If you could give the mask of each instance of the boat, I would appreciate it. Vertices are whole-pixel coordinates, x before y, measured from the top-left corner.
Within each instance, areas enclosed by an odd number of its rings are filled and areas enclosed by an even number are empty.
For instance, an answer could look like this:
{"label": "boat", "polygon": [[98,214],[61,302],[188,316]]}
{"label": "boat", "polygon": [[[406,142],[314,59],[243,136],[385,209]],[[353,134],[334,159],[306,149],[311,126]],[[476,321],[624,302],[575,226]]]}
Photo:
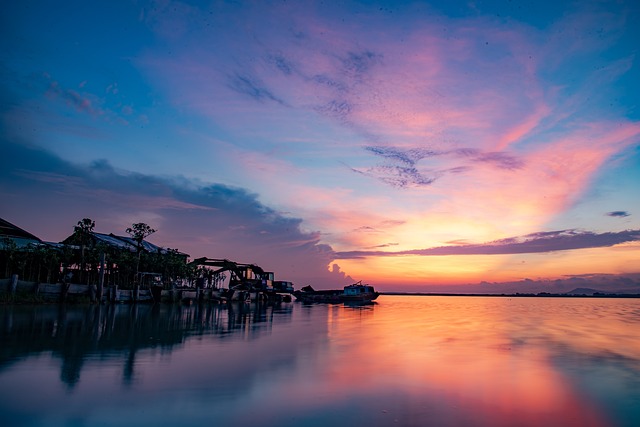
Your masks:
{"label": "boat", "polygon": [[363,285],[360,281],[351,285],[345,286],[343,290],[315,290],[310,286],[305,286],[300,290],[293,293],[297,300],[306,303],[365,303],[374,301],[380,294],[374,290],[373,286],[367,285]]}

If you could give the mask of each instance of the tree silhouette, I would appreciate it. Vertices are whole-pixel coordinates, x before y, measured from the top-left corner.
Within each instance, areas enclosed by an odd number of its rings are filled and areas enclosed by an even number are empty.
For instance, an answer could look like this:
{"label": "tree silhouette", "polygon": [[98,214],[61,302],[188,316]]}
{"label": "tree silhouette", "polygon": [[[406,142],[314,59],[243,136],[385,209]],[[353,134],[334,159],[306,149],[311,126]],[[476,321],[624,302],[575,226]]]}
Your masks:
{"label": "tree silhouette", "polygon": [[137,242],[139,248],[142,248],[142,243],[145,238],[157,231],[145,223],[136,223],[131,226],[124,231],[128,234]]}
{"label": "tree silhouette", "polygon": [[139,222],[141,223],[135,223],[130,227],[125,230],[137,243],[137,253],[136,276],[136,281],[139,282],[139,269],[141,253],[143,248],[142,244],[145,238],[157,231],[145,223]]}
{"label": "tree silhouette", "polygon": [[80,241],[81,249],[80,282],[83,283],[84,273],[86,268],[85,261],[85,251],[86,245],[92,233],[95,226],[95,222],[89,218],[84,218],[78,222],[74,229],[74,233]]}

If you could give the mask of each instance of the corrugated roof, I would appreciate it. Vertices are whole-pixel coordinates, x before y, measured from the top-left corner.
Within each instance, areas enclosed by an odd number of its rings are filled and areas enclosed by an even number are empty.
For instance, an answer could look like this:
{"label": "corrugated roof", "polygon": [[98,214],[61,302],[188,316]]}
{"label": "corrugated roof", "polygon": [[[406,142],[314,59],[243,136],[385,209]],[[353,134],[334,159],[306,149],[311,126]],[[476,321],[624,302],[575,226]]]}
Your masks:
{"label": "corrugated roof", "polygon": [[[43,241],[34,235],[1,218],[0,219],[0,238],[6,237],[11,239],[15,243],[18,248],[22,248],[32,244],[46,244],[57,248],[58,244]],[[137,251],[137,242],[129,236],[119,236],[112,233],[108,234],[95,232],[90,233],[95,239],[108,245],[133,252]],[[168,254],[168,250],[151,243],[143,239],[142,245],[144,250],[151,253],[155,253]],[[180,255],[188,257],[190,255],[177,251],[176,252]],[[0,239],[0,249],[5,247]],[[69,241],[73,236],[73,235],[64,240]]]}
{"label": "corrugated roof", "polygon": [[0,237],[4,237],[19,238],[23,239],[36,241],[40,242],[41,239],[30,233],[1,218],[0,219]]}
{"label": "corrugated roof", "polygon": [[[165,253],[164,249],[149,242],[143,239],[142,244],[143,249],[149,252],[156,252]],[[124,241],[133,246],[137,251],[137,246],[138,244],[136,240],[131,237],[127,236],[118,236],[111,234],[111,236]]]}
{"label": "corrugated roof", "polygon": [[[93,232],[92,234],[98,239],[107,244],[131,251],[136,252],[138,247],[136,240],[129,236],[121,236],[113,234],[114,233],[106,234]],[[143,239],[142,244],[143,250],[144,250],[150,253],[156,253],[167,254],[168,250],[147,241]],[[177,251],[177,254],[188,257],[188,254]]]}
{"label": "corrugated roof", "polygon": [[92,232],[91,234],[98,240],[108,245],[131,251],[133,252],[137,251],[137,246],[132,244],[127,241],[120,238],[112,234],[106,234],[102,233]]}

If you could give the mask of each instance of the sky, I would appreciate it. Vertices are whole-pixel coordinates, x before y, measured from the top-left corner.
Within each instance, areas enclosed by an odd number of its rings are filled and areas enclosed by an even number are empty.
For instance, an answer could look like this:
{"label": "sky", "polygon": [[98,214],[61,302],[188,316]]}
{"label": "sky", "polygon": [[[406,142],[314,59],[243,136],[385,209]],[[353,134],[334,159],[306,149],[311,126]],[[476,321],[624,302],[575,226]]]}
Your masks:
{"label": "sky", "polygon": [[387,291],[456,290],[468,285],[510,283],[524,290],[529,283],[548,284],[579,279],[586,285],[632,277],[640,285],[640,67],[638,60],[640,5],[637,1],[332,1],[25,1],[0,4],[0,217],[48,241],[63,241],[81,218],[93,218],[98,232],[121,234],[133,223],[145,222],[158,231],[147,240],[197,257],[222,258],[257,264],[299,287],[335,288],[359,279]]}

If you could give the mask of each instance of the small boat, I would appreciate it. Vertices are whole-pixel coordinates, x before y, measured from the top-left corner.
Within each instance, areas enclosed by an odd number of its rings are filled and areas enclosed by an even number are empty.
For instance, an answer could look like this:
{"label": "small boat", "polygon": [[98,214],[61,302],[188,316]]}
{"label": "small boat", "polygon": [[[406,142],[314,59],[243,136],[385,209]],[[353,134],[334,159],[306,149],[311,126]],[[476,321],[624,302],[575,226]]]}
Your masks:
{"label": "small boat", "polygon": [[374,290],[373,286],[367,285],[363,285],[360,281],[351,285],[345,286],[343,290],[315,290],[310,286],[303,287],[302,289],[293,293],[297,301],[308,303],[364,303],[374,301],[380,294]]}

